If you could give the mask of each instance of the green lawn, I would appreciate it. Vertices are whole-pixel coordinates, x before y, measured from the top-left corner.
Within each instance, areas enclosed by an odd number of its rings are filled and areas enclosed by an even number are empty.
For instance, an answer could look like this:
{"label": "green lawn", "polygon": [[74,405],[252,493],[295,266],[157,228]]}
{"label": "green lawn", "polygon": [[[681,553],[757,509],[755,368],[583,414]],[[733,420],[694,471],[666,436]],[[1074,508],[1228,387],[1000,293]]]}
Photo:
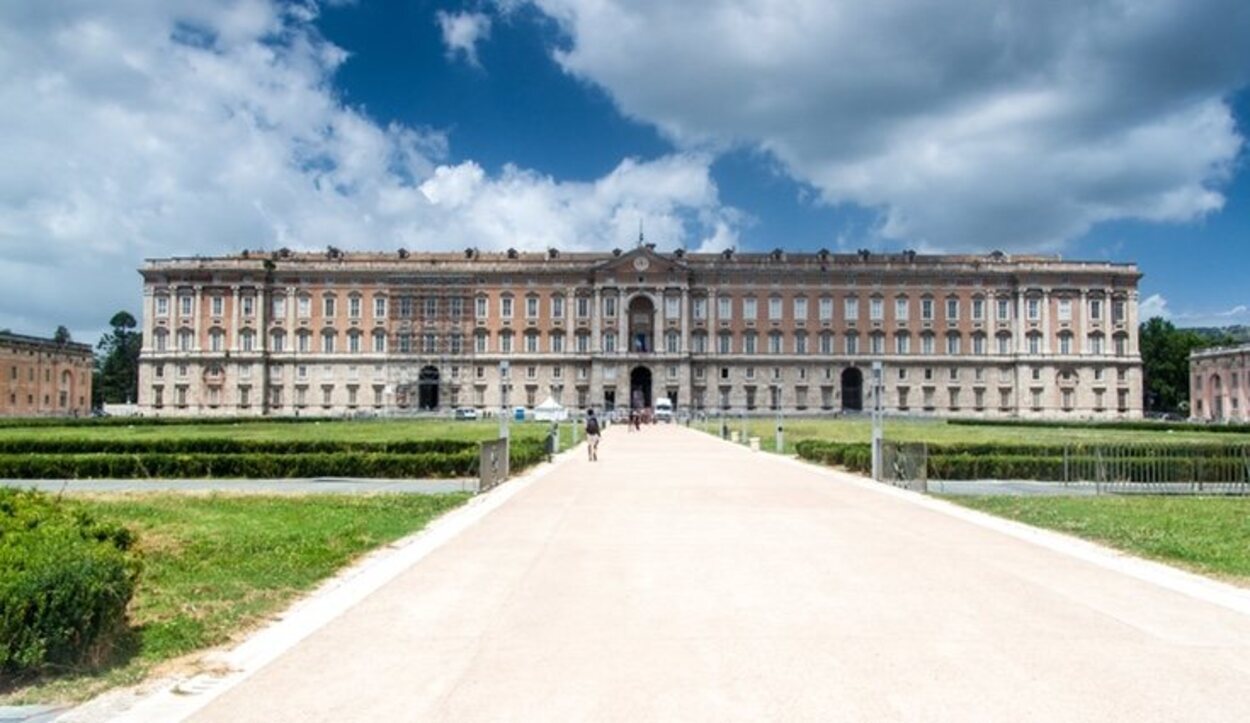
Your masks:
{"label": "green lawn", "polygon": [[1187,568],[1196,572],[1225,579],[1244,586],[1250,584],[1250,499],[1237,498],[1137,496],[1127,497],[947,497],[949,501],[996,515],[1090,539],[1134,554]]}
{"label": "green lawn", "polygon": [[[885,432],[887,439],[905,442],[952,443],[975,443],[998,442],[1017,444],[1051,444],[1078,443],[1136,444],[1145,443],[1174,444],[1204,443],[1215,444],[1250,444],[1250,434],[1217,434],[1200,431],[1151,431],[1112,429],[949,425],[941,420],[908,420],[886,419]],[[867,419],[824,419],[793,417],[783,419],[785,453],[794,453],[793,444],[804,439],[820,439],[842,442],[870,442],[871,422]],[[770,416],[748,419],[749,436],[760,436],[762,450],[775,451],[776,420]],[[695,423],[696,427],[715,433],[722,420],[713,416],[705,423]],[[742,429],[742,420],[727,417],[725,421],[731,431]]]}
{"label": "green lawn", "polygon": [[[50,438],[130,440],[181,438],[228,438],[250,440],[320,440],[380,442],[427,439],[485,440],[497,437],[499,426],[497,420],[459,421],[447,419],[405,419],[401,420],[355,420],[285,423],[278,421],[241,421],[235,424],[194,424],[70,426],[10,427],[0,428],[0,439]],[[535,422],[511,422],[511,433],[521,437],[537,437],[546,434],[547,424]]]}
{"label": "green lawn", "polygon": [[0,682],[0,704],[82,700],[111,687],[136,683],[160,663],[228,641],[254,627],[361,554],[424,527],[431,519],[463,503],[469,495],[259,496],[144,494],[99,496],[72,500],[102,518],[118,520],[137,532],[145,566],[130,612],[132,635],[128,645],[105,670],[72,672],[6,689]]}

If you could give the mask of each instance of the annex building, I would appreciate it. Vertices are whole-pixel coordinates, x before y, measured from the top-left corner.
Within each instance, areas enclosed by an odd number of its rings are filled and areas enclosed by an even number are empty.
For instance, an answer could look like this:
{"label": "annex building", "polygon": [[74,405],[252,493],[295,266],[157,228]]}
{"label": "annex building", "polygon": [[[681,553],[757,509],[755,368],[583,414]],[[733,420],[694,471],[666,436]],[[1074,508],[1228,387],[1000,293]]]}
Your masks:
{"label": "annex building", "polygon": [[1199,421],[1216,422],[1238,422],[1250,420],[1247,410],[1250,405],[1250,343],[1236,346],[1208,348],[1192,352],[1190,356],[1190,396],[1191,402],[1190,417]]}
{"label": "annex building", "polygon": [[71,342],[61,343],[50,339],[0,332],[0,413],[0,417],[89,416],[91,412],[93,353],[90,345]]}
{"label": "annex building", "polygon": [[884,405],[888,412],[989,417],[1133,418],[1141,415],[1141,364],[1138,350],[1136,265],[1069,261],[1047,256],[886,254],[657,252],[653,244],[605,253],[456,252],[438,253],[251,252],[228,257],[155,259],[145,262],[140,407],[148,415],[399,414],[464,407],[536,406],[549,396],[572,409],[649,406],[659,394],[671,398],[679,411],[823,413],[860,411],[870,405],[867,377],[874,359],[884,362]]}

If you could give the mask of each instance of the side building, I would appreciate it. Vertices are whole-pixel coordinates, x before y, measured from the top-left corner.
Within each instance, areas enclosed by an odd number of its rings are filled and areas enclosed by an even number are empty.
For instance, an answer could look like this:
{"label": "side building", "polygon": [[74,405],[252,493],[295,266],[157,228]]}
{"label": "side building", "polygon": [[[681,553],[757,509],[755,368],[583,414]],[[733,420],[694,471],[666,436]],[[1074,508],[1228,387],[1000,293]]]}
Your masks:
{"label": "side building", "polygon": [[147,415],[394,414],[462,407],[536,406],[549,396],[573,408],[647,406],[662,394],[682,411],[848,413],[869,407],[871,362],[885,363],[884,405],[889,412],[984,417],[1136,418],[1141,416],[1141,363],[1138,350],[1137,285],[1141,275],[1133,264],[1068,261],[1046,256],[789,253],[662,253],[645,245],[609,253],[484,253],[471,249],[461,253],[251,253],[219,258],[153,259],[143,265],[144,303],[139,405]]}
{"label": "side building", "polygon": [[4,388],[0,395],[0,417],[28,417],[51,416],[75,417],[91,415],[93,352],[89,345],[71,342],[59,343],[54,340],[0,332],[0,372]]}
{"label": "side building", "polygon": [[1237,346],[1210,348],[1192,352],[1189,359],[1190,367],[1190,415],[1192,419],[1208,422],[1239,422],[1250,421],[1250,414],[1246,412],[1250,399],[1250,343]]}

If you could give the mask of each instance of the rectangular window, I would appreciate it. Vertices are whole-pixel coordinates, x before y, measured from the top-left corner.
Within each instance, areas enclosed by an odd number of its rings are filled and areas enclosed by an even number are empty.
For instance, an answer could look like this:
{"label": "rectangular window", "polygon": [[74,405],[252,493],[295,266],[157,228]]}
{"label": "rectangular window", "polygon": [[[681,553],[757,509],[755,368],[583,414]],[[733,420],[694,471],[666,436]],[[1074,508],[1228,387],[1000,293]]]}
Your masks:
{"label": "rectangular window", "polygon": [[423,316],[427,319],[432,319],[438,316],[438,305],[439,299],[436,297],[425,297],[423,300]]}
{"label": "rectangular window", "polygon": [[212,316],[219,317],[224,314],[224,299],[220,296],[212,296],[210,302],[211,312]]}
{"label": "rectangular window", "polygon": [[156,296],[155,301],[156,309],[155,314],[160,317],[164,317],[168,315],[169,304],[168,303],[168,296]]}
{"label": "rectangular window", "polygon": [[922,342],[922,355],[930,355],[934,354],[934,336],[931,334],[925,334],[921,336]]}
{"label": "rectangular window", "polygon": [[983,355],[987,353],[986,342],[986,338],[982,335],[978,334],[973,336],[973,353],[976,355]]}
{"label": "rectangular window", "polygon": [[335,336],[331,334],[323,334],[323,353],[333,353],[335,350]]}
{"label": "rectangular window", "polygon": [[538,353],[538,334],[534,333],[527,333],[525,336],[525,351],[528,353]]}
{"label": "rectangular window", "polygon": [[404,296],[399,298],[399,308],[398,313],[401,318],[410,318],[413,314],[413,301],[412,297]]}
{"label": "rectangular window", "polygon": [[1090,315],[1091,320],[1096,320],[1100,321],[1102,318],[1102,309],[1103,303],[1101,299],[1091,299],[1089,303]]}
{"label": "rectangular window", "polygon": [[1059,353],[1062,355],[1067,355],[1071,354],[1071,336],[1067,334],[1064,334],[1059,337]]}
{"label": "rectangular window", "polygon": [[808,305],[806,297],[795,297],[793,301],[793,311],[795,319],[801,321],[806,320],[808,315]]}
{"label": "rectangular window", "polygon": [[733,318],[732,313],[732,298],[727,296],[721,296],[717,298],[718,309],[717,313],[720,320],[728,320]]}
{"label": "rectangular window", "polygon": [[297,305],[297,310],[299,318],[309,318],[311,315],[311,298],[307,296],[302,296],[298,298]]}
{"label": "rectangular window", "polygon": [[1057,316],[1059,321],[1070,321],[1072,317],[1072,311],[1071,300],[1066,298],[1057,300]]}
{"label": "rectangular window", "polygon": [[1030,298],[1026,300],[1027,319],[1031,321],[1035,321],[1040,319],[1040,299],[1036,298]]}
{"label": "rectangular window", "polygon": [[870,343],[871,353],[875,355],[879,355],[884,353],[884,336],[880,334],[873,334],[870,338]]}
{"label": "rectangular window", "polygon": [[870,320],[875,321],[881,321],[884,317],[884,304],[883,299],[874,297],[870,301]]}
{"label": "rectangular window", "polygon": [[532,296],[526,298],[526,317],[529,319],[536,319],[539,314],[539,298]]}
{"label": "rectangular window", "polygon": [[898,321],[907,321],[909,317],[909,306],[907,298],[897,298],[895,305],[895,319]]}
{"label": "rectangular window", "polygon": [[718,337],[718,353],[723,354],[731,354],[732,336],[728,334],[720,334]]}
{"label": "rectangular window", "polygon": [[844,319],[847,321],[857,321],[859,317],[858,297],[847,297],[844,302]]}
{"label": "rectangular window", "polygon": [[1126,304],[1124,300],[1118,299],[1112,301],[1112,323],[1124,323],[1126,316]]}
{"label": "rectangular window", "polygon": [[510,333],[505,333],[500,335],[500,352],[506,354],[512,353],[513,349],[513,335]]}
{"label": "rectangular window", "polygon": [[484,296],[475,297],[475,317],[478,319],[485,319],[488,315],[488,299]]}
{"label": "rectangular window", "polygon": [[1028,352],[1031,354],[1036,355],[1041,353],[1040,344],[1041,340],[1041,336],[1037,334],[1033,334],[1028,337]]}
{"label": "rectangular window", "polygon": [[384,353],[386,349],[386,336],[382,333],[375,333],[373,336],[373,353]]}
{"label": "rectangular window", "polygon": [[386,314],[387,298],[380,296],[374,296],[374,317],[377,319],[385,318]]}
{"label": "rectangular window", "polygon": [[1004,335],[997,336],[997,353],[1001,355],[1006,355],[1010,353],[1010,345],[1011,337]]}
{"label": "rectangular window", "polygon": [[743,318],[749,320],[758,318],[757,299],[754,297],[746,297],[743,301]]}
{"label": "rectangular window", "polygon": [[819,317],[821,321],[830,321],[833,317],[833,298],[822,297],[819,302]]}
{"label": "rectangular window", "polygon": [[795,348],[794,350],[796,354],[807,354],[807,334],[797,334],[795,337]]}
{"label": "rectangular window", "polygon": [[564,344],[565,338],[564,334],[553,334],[550,339],[551,352],[556,353],[564,353]]}
{"label": "rectangular window", "polygon": [[576,299],[577,317],[584,319],[589,317],[590,313],[590,298],[585,296],[581,296]]}
{"label": "rectangular window", "polygon": [[589,334],[577,334],[575,338],[576,342],[576,351],[579,353],[587,353],[589,350]]}
{"label": "rectangular window", "polygon": [[552,317],[556,319],[563,319],[564,317],[565,298],[562,296],[554,296],[551,301],[552,313]]}
{"label": "rectangular window", "polygon": [[859,353],[858,342],[859,337],[855,334],[850,334],[845,337],[845,353],[848,355],[855,355]]}
{"label": "rectangular window", "polygon": [[757,335],[753,332],[748,334],[744,335],[744,354],[755,354],[757,350]]}
{"label": "rectangular window", "polygon": [[676,296],[665,296],[665,318],[673,320],[679,319],[681,314],[680,303],[680,297]]}
{"label": "rectangular window", "polygon": [[241,297],[241,310],[243,316],[249,318],[253,316],[255,311],[255,297],[251,295]]}
{"label": "rectangular window", "polygon": [[614,318],[617,314],[617,296],[605,296],[603,299],[603,312],[605,317]]}
{"label": "rectangular window", "polygon": [[1005,298],[1001,298],[996,301],[997,311],[997,319],[1000,321],[1006,321],[1010,319],[1010,300]]}
{"label": "rectangular window", "polygon": [[946,321],[957,321],[959,318],[959,303],[958,299],[951,298],[946,300]]}
{"label": "rectangular window", "polygon": [[500,302],[501,318],[510,319],[513,317],[513,298],[510,296],[502,296]]}
{"label": "rectangular window", "polygon": [[985,316],[985,303],[984,299],[978,298],[974,298],[972,302],[972,319],[975,321],[983,321]]}
{"label": "rectangular window", "polygon": [[326,319],[335,317],[336,312],[336,301],[334,296],[323,298],[323,315]]}
{"label": "rectangular window", "polygon": [[961,337],[957,335],[951,335],[947,337],[947,347],[946,351],[948,355],[955,356],[961,354]]}
{"label": "rectangular window", "polygon": [[778,354],[782,353],[782,335],[775,333],[769,335],[769,354]]}
{"label": "rectangular window", "polygon": [[933,299],[926,298],[921,300],[921,319],[924,321],[932,321],[934,316],[934,308]]}
{"label": "rectangular window", "polygon": [[693,300],[693,318],[696,320],[707,320],[708,303],[706,297],[698,297]]}
{"label": "rectangular window", "polygon": [[180,315],[185,316],[190,316],[192,313],[192,308],[193,304],[192,297],[188,295],[183,295],[179,297],[180,311]]}
{"label": "rectangular window", "polygon": [[769,303],[768,312],[770,320],[777,321],[782,320],[782,299],[779,297],[769,297]]}
{"label": "rectangular window", "polygon": [[833,334],[825,333],[820,336],[820,353],[823,354],[828,355],[833,353]]}
{"label": "rectangular window", "polygon": [[906,334],[900,334],[895,337],[895,353],[901,355],[905,355],[909,353],[909,348],[910,336]]}
{"label": "rectangular window", "polygon": [[613,331],[611,332],[606,332],[602,338],[602,347],[604,352],[609,353],[614,353],[616,350],[617,333]]}
{"label": "rectangular window", "polygon": [[350,318],[357,319],[361,317],[361,298],[358,296],[351,296],[349,299],[349,309],[348,314]]}

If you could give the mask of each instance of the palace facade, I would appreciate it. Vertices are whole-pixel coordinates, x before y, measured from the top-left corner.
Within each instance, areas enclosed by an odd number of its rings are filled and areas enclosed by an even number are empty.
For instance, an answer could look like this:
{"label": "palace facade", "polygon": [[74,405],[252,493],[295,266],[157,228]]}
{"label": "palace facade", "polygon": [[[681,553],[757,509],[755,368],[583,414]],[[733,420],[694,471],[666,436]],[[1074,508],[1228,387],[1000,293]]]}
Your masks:
{"label": "palace facade", "polygon": [[0,332],[0,368],[3,390],[0,394],[0,417],[87,416],[91,413],[93,354],[91,345]]}
{"label": "palace facade", "polygon": [[1237,346],[1209,348],[1192,352],[1190,356],[1190,398],[1191,402],[1190,417],[1196,420],[1210,422],[1241,422],[1250,420],[1247,408],[1250,403],[1250,343]]}
{"label": "palace facade", "polygon": [[884,408],[892,413],[998,417],[1133,418],[1141,416],[1141,363],[1138,349],[1137,268],[1131,264],[1068,261],[1047,256],[796,253],[663,253],[650,244],[610,253],[515,252],[399,253],[250,253],[218,258],[154,259],[145,263],[140,406],[144,413],[162,415],[288,415],[393,414],[464,407],[536,406],[548,397],[575,409],[649,406],[657,395],[669,396],[680,411],[822,413],[859,411],[871,406],[871,363],[884,363]]}

